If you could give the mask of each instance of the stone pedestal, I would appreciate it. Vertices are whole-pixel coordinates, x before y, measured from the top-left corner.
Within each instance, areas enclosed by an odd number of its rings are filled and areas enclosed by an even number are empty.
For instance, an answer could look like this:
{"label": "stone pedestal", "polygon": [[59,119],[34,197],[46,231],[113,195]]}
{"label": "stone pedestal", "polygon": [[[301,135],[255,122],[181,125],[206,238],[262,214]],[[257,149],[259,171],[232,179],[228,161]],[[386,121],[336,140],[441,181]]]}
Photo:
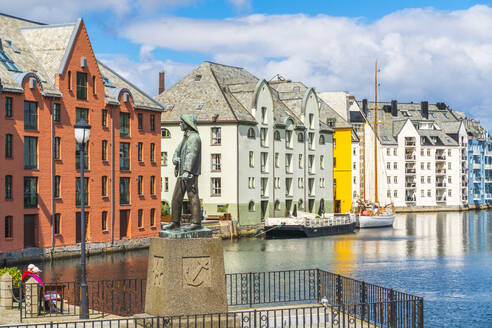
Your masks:
{"label": "stone pedestal", "polygon": [[11,292],[12,284],[12,280],[13,280],[9,273],[4,273],[0,278],[0,308],[2,308],[7,309],[5,308],[11,309],[13,305],[12,295]]}
{"label": "stone pedestal", "polygon": [[149,253],[145,307],[145,312],[152,315],[168,316],[213,313],[227,313],[227,301],[222,243],[220,239],[212,238],[196,238],[184,237],[182,238],[152,238]]}
{"label": "stone pedestal", "polygon": [[38,282],[32,277],[27,280],[25,284],[25,310],[26,314],[28,314],[33,317],[37,317],[39,312],[39,295]]}

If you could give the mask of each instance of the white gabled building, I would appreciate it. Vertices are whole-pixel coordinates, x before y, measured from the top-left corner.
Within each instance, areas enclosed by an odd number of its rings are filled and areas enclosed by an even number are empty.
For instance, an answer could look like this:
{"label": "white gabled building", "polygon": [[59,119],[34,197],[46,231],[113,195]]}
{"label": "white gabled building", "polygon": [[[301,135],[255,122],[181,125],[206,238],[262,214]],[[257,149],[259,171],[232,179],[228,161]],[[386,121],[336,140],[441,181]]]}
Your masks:
{"label": "white gabled building", "polygon": [[314,90],[309,88],[303,95],[300,112],[294,112],[280,99],[277,91],[265,80],[260,80],[242,68],[204,62],[172,87],[158,95],[157,99],[166,109],[162,116],[162,200],[170,204],[176,180],[171,158],[183,135],[178,126],[180,115],[186,113],[196,115],[202,143],[202,173],[199,179],[199,194],[206,217],[228,214],[241,225],[257,225],[270,216],[285,216],[296,204],[298,209],[316,213],[322,205],[328,213],[333,210],[333,152],[332,129],[320,122],[318,98]]}
{"label": "white gabled building", "polygon": [[[467,205],[467,181],[467,161],[463,160],[467,147],[467,133],[464,125],[444,103],[430,105],[426,102],[405,104],[393,101],[389,103],[378,103],[378,150],[377,154],[378,180],[378,197],[381,204],[393,203],[397,207],[463,207]],[[360,116],[358,124],[363,124],[361,148],[365,154],[365,166],[364,170],[365,182],[364,186],[366,199],[374,200],[375,189],[374,158],[374,103],[365,101],[360,102],[361,112],[357,115],[352,115],[352,123],[356,116]]]}

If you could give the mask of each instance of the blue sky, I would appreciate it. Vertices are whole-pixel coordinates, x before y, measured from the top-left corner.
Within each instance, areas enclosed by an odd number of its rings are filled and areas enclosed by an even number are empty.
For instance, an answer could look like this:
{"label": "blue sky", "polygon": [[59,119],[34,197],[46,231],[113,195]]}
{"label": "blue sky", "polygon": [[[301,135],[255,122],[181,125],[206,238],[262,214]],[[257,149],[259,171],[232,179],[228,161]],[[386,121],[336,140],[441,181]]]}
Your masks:
{"label": "blue sky", "polygon": [[373,63],[377,58],[381,67],[381,96],[383,100],[396,99],[401,102],[428,100],[432,102],[444,101],[454,109],[464,111],[482,122],[488,129],[492,129],[492,32],[492,1],[361,1],[223,0],[87,0],[83,1],[35,0],[2,1],[0,5],[1,12],[49,23],[67,23],[83,17],[97,57],[152,95],[157,93],[157,74],[159,70],[166,70],[166,85],[170,86],[205,60],[244,67],[258,77],[269,79],[276,74],[303,82],[319,91],[349,91],[358,99],[373,98]]}

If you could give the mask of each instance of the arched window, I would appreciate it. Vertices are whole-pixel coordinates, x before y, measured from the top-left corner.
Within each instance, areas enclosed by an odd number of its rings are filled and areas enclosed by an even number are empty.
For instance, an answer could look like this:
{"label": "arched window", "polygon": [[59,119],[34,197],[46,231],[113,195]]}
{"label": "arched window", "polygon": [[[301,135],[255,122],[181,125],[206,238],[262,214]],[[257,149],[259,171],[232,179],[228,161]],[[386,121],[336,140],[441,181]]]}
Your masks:
{"label": "arched window", "polygon": [[325,137],[322,135],[320,135],[319,139],[319,143],[320,145],[324,145],[325,143]]}
{"label": "arched window", "polygon": [[248,131],[247,137],[250,139],[255,139],[256,135],[255,134],[254,128],[249,128]]}
{"label": "arched window", "polygon": [[274,133],[274,140],[276,141],[280,141],[281,137],[280,138],[280,133],[277,129]]}
{"label": "arched window", "polygon": [[171,138],[171,135],[169,130],[165,128],[162,128],[161,131],[161,138]]}
{"label": "arched window", "polygon": [[298,133],[298,142],[304,142],[304,134],[305,133],[302,132]]}
{"label": "arched window", "polygon": [[276,211],[280,210],[280,201],[278,200],[276,200],[274,206],[274,208]]}
{"label": "arched window", "polygon": [[300,199],[299,198],[298,205],[299,210],[304,209],[304,208],[303,205],[304,207],[303,201],[304,200]]}
{"label": "arched window", "polygon": [[250,201],[248,205],[248,209],[250,212],[254,212],[255,210],[255,205],[254,201]]}

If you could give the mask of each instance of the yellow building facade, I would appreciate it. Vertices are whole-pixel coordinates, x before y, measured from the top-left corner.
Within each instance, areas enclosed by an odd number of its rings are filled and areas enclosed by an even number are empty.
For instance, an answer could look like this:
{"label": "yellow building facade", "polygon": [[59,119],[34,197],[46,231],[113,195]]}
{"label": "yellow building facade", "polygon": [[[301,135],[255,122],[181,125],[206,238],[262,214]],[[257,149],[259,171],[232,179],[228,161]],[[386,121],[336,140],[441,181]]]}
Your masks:
{"label": "yellow building facade", "polygon": [[352,206],[352,127],[347,128],[335,128],[333,154],[334,161],[333,166],[334,182],[333,186],[334,190],[334,213],[345,213],[350,211]]}

